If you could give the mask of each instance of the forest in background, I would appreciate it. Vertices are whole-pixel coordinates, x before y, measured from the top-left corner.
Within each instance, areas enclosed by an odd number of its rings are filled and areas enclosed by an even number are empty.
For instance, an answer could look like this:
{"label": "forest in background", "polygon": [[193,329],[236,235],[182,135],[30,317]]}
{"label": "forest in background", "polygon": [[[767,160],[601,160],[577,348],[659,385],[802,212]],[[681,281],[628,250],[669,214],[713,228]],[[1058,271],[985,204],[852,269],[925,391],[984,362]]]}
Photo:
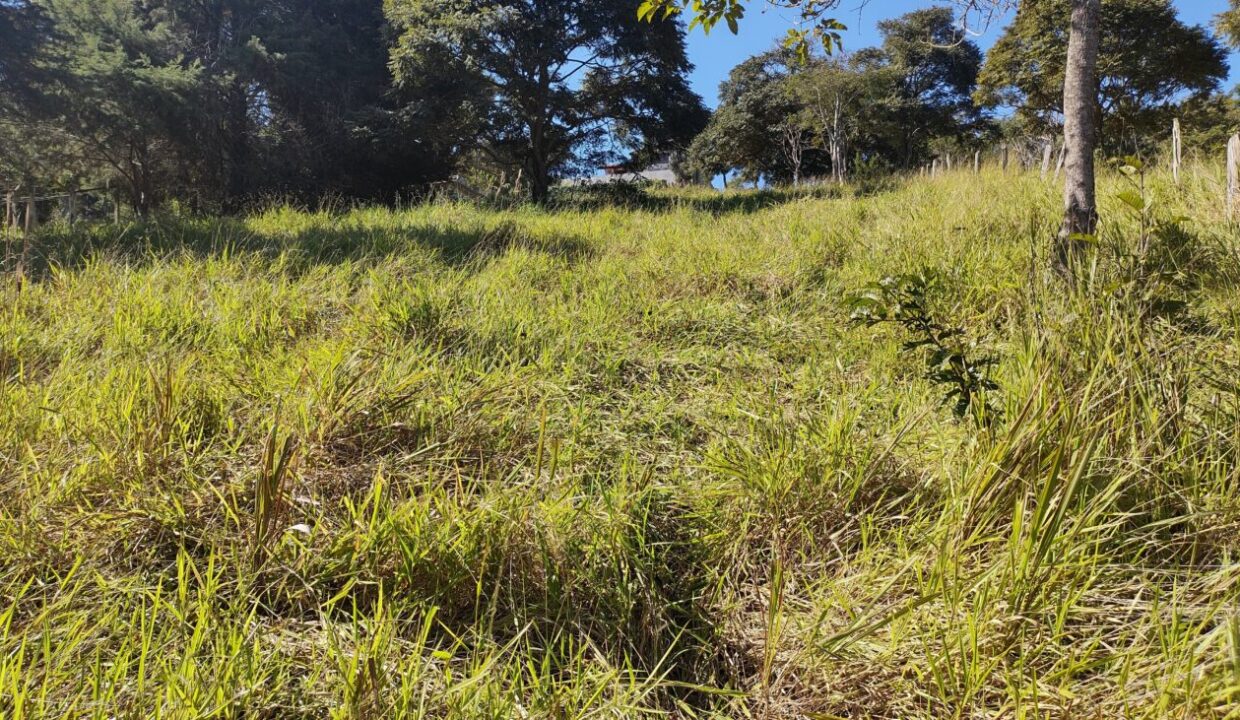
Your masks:
{"label": "forest in background", "polygon": [[[988,55],[969,39],[951,7],[932,7],[881,23],[882,45],[804,59],[782,48],[741,62],[720,89],[720,107],[712,113],[689,86],[683,22],[643,23],[626,3],[543,0],[520,4],[458,0],[3,0],[0,6],[0,189],[9,196],[9,223],[19,223],[23,198],[92,189],[73,212],[101,215],[118,202],[140,217],[167,206],[198,213],[230,212],[279,200],[314,205],[333,198],[379,202],[426,196],[437,183],[450,182],[545,203],[559,179],[590,174],[604,162],[636,169],[668,157],[682,181],[708,182],[720,174],[766,185],[903,171],[1005,144],[1034,156],[1061,131],[1067,0],[1028,2]],[[1234,16],[1221,16],[1217,30],[1183,24],[1169,0],[1107,0],[1101,66],[1101,146],[1108,157],[1160,151],[1179,117],[1190,149],[1213,153],[1240,124],[1236,95],[1222,85],[1228,74],[1225,44]]]}

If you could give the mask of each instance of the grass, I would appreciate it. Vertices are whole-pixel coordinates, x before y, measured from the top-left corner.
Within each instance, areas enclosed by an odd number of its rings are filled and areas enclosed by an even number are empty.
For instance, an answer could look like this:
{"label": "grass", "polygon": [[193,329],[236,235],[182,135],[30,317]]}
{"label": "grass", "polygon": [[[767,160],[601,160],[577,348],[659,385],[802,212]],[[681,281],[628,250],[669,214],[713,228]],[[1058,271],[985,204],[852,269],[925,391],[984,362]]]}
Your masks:
{"label": "grass", "polygon": [[[950,175],[866,194],[664,192],[630,207],[490,210],[455,204],[313,213],[282,209],[242,220],[167,220],[142,227],[47,230],[33,280],[19,293],[7,277],[0,293],[0,715],[9,718],[992,718],[1240,718],[1240,349],[1240,240],[1221,214],[1219,178],[1202,169],[1177,189],[1163,176],[1150,180],[1161,213],[1191,217],[1134,260],[1140,229],[1117,197],[1123,178],[1103,182],[1105,226],[1086,281],[1069,289],[1044,270],[1056,220],[1056,190],[1035,177]],[[927,269],[941,279],[934,312],[998,359],[1000,417],[987,425],[956,418],[897,328],[853,328],[845,296],[886,275]]]}

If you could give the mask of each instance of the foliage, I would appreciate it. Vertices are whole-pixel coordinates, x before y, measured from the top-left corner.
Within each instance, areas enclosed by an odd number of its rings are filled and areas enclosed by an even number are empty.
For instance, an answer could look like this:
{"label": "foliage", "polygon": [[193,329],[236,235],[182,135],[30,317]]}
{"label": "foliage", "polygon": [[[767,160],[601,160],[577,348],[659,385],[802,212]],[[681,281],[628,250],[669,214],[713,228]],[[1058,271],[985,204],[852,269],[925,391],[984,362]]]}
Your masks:
{"label": "foliage", "polygon": [[[747,3],[742,0],[643,0],[638,7],[638,16],[645,21],[664,20],[688,10],[693,14],[689,24],[690,30],[700,27],[708,33],[722,21],[733,34],[738,33],[747,9]],[[802,27],[790,28],[784,46],[802,58],[808,57],[812,45],[820,44],[830,54],[833,50],[842,48],[842,32],[847,28],[836,19],[826,17],[826,13],[838,6],[840,0],[798,0],[788,3],[771,3],[783,7],[793,7],[799,11]]]}
{"label": "foliage", "polygon": [[401,33],[392,57],[398,79],[407,83],[418,79],[428,57],[446,57],[468,80],[487,88],[479,147],[515,174],[520,170],[528,180],[535,202],[546,201],[552,180],[584,149],[596,149],[606,141],[608,132],[618,123],[616,139],[633,149],[644,149],[647,156],[686,145],[706,120],[701,100],[689,90],[686,75],[692,67],[687,59],[682,28],[674,23],[640,24],[629,6],[605,0],[578,2],[543,0],[530,3],[507,0],[390,0],[386,5],[388,18]]}
{"label": "foliage", "polygon": [[883,42],[881,48],[860,51],[854,59],[858,66],[867,70],[882,69],[895,83],[895,89],[883,110],[889,130],[879,141],[892,162],[904,168],[916,167],[929,159],[935,139],[949,138],[966,144],[989,130],[971,96],[977,84],[982,61],[981,50],[965,33],[950,7],[934,7],[878,23]]}
{"label": "foliage", "polygon": [[463,139],[474,135],[473,89],[446,65],[427,66],[410,94],[396,93],[389,70],[385,21],[380,0],[160,0],[138,3],[128,0],[35,0],[0,6],[0,31],[5,37],[0,58],[7,93],[0,103],[0,175],[8,189],[19,183],[54,189],[109,184],[125,193],[140,216],[171,199],[196,210],[237,209],[252,199],[273,195],[310,200],[336,195],[386,200],[451,175]]}
{"label": "foliage", "polygon": [[[1226,52],[1204,28],[1184,25],[1170,0],[1104,0],[1099,68],[1103,147],[1112,154],[1144,147],[1150,139],[1166,133],[1178,102],[1186,95],[1199,96],[1211,93],[1227,75]],[[989,53],[979,79],[977,98],[982,105],[1012,107],[1043,133],[1055,132],[1061,113],[1070,7],[1067,0],[1041,0],[1024,4],[1014,20]]]}
{"label": "foliage", "polygon": [[1231,43],[1235,47],[1240,47],[1240,0],[1230,0],[1230,6],[1228,10],[1220,14],[1217,20],[1217,25],[1219,30]]}
{"label": "foliage", "polygon": [[848,299],[853,322],[868,327],[889,324],[898,325],[914,337],[903,345],[904,352],[926,352],[926,378],[935,383],[952,387],[943,399],[955,402],[954,411],[959,418],[973,411],[984,423],[992,422],[998,410],[991,397],[1001,389],[991,378],[991,369],[1000,362],[993,356],[976,357],[977,348],[965,341],[963,328],[946,326],[936,318],[932,306],[935,295],[942,291],[941,282],[937,274],[924,272],[885,277]]}
{"label": "foliage", "polygon": [[720,89],[720,106],[708,126],[690,148],[688,165],[694,173],[708,176],[737,169],[743,179],[785,182],[829,172],[839,181],[846,177],[848,160],[859,155],[864,162],[906,168],[924,163],[943,140],[962,146],[973,145],[991,129],[971,99],[981,61],[980,48],[963,36],[950,7],[913,12],[879,24],[884,40],[882,47],[862,50],[848,57],[800,59],[792,50],[778,49],[749,59],[737,66]]}

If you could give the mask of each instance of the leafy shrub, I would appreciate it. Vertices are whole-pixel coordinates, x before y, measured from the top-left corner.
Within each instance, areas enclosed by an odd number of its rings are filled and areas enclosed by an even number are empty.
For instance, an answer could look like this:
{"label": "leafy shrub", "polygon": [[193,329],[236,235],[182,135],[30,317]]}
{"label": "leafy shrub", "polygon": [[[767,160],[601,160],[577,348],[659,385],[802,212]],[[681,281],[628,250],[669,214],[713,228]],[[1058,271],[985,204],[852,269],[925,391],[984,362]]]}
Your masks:
{"label": "leafy shrub", "polygon": [[848,300],[853,323],[870,327],[890,323],[901,327],[913,337],[902,346],[905,352],[925,352],[926,378],[937,384],[950,386],[944,401],[955,401],[954,412],[961,418],[974,409],[979,422],[985,423],[998,416],[999,410],[990,401],[988,395],[1000,391],[999,385],[990,378],[990,369],[999,361],[991,356],[976,356],[976,347],[966,341],[963,329],[946,325],[933,316],[930,297],[940,287],[937,278],[926,270],[917,273],[890,276],[870,285]]}

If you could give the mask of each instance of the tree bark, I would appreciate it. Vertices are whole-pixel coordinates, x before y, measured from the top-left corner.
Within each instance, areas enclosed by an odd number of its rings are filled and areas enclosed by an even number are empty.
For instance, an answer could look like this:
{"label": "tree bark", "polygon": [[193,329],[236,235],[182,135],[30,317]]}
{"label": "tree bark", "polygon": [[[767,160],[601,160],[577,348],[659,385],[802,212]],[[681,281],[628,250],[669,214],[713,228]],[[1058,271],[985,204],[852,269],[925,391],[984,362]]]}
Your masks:
{"label": "tree bark", "polygon": [[225,208],[228,212],[239,212],[242,208],[249,191],[250,144],[249,112],[248,91],[240,79],[234,79],[228,90],[226,100],[228,106],[226,126],[227,140],[227,193]]}
{"label": "tree bark", "polygon": [[1057,271],[1069,278],[1085,244],[1078,237],[1095,234],[1097,226],[1096,187],[1094,152],[1097,141],[1098,93],[1097,65],[1101,38],[1101,0],[1072,0],[1071,26],[1064,91],[1065,141],[1066,154],[1064,199],[1065,213],[1062,227],[1056,243],[1054,263]]}

